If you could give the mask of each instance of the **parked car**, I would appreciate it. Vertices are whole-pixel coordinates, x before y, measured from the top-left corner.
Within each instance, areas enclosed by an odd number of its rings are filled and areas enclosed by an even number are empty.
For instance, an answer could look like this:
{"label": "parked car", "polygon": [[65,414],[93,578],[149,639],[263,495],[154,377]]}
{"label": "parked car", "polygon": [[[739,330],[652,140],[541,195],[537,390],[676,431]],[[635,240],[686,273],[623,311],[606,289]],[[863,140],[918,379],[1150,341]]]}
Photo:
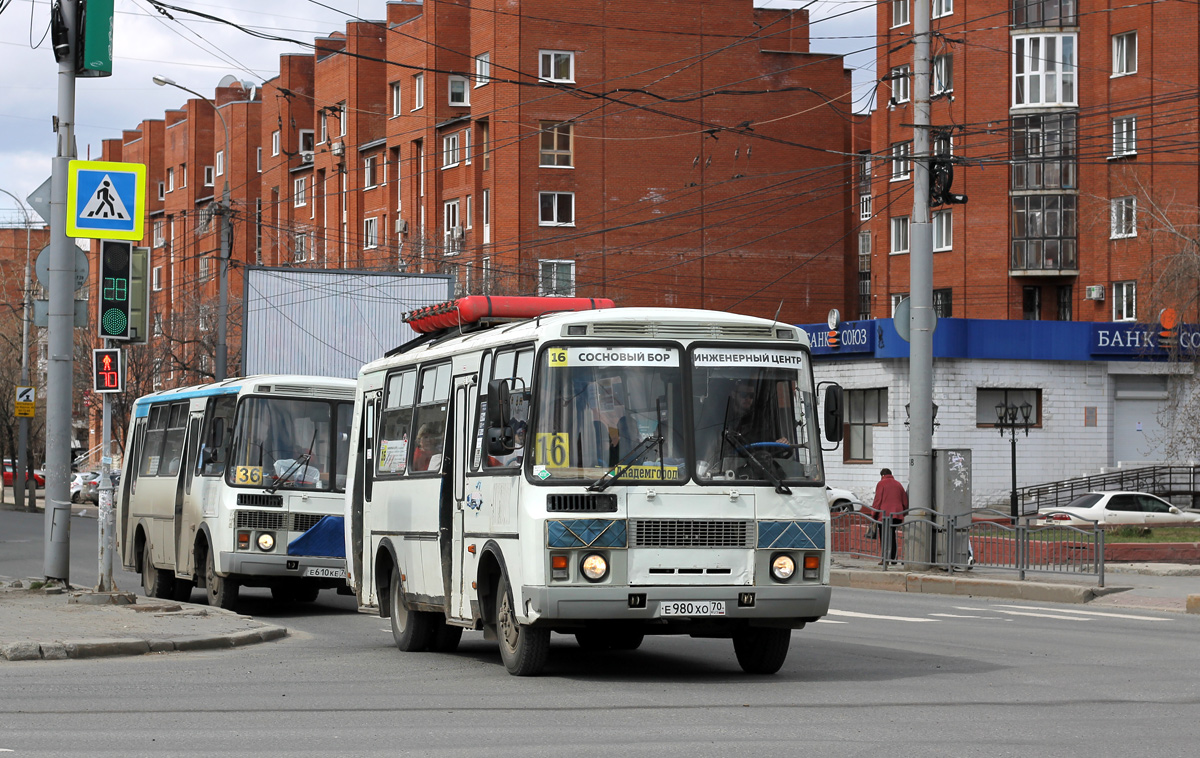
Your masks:
{"label": "parked car", "polygon": [[[84,502],[99,503],[99,492],[100,474],[96,472],[88,472],[92,475],[82,483],[77,502]],[[114,496],[120,480],[120,472],[112,472],[109,477],[112,482]]]}
{"label": "parked car", "polygon": [[1076,498],[1063,507],[1044,507],[1039,509],[1038,525],[1059,524],[1082,526],[1095,522],[1101,525],[1181,525],[1200,524],[1200,514],[1185,511],[1154,495],[1140,492],[1112,491],[1108,492],[1091,492]]}
{"label": "parked car", "polygon": [[[4,486],[11,487],[13,484],[15,467],[12,461],[6,460],[3,465],[3,480]],[[35,469],[33,474],[33,478],[38,488],[44,487],[45,481],[43,473],[39,470]]]}
{"label": "parked car", "polygon": [[70,498],[73,503],[80,502],[81,498],[81,494],[86,484],[90,483],[94,485],[99,479],[99,472],[87,471],[85,472],[77,472],[72,475],[72,479],[70,485]]}
{"label": "parked car", "polygon": [[853,511],[861,511],[866,507],[859,497],[849,490],[826,486],[827,497],[831,512],[835,513]]}

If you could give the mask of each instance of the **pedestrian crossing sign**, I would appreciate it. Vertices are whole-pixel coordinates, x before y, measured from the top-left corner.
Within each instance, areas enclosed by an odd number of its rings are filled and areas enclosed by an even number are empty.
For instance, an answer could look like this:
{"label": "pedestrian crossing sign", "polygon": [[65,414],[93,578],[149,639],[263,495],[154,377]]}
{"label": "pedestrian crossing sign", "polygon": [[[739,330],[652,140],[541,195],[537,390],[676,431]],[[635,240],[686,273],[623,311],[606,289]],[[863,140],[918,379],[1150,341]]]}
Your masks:
{"label": "pedestrian crossing sign", "polygon": [[144,164],[116,162],[71,160],[69,164],[67,194],[67,237],[140,241],[144,234],[146,168]]}

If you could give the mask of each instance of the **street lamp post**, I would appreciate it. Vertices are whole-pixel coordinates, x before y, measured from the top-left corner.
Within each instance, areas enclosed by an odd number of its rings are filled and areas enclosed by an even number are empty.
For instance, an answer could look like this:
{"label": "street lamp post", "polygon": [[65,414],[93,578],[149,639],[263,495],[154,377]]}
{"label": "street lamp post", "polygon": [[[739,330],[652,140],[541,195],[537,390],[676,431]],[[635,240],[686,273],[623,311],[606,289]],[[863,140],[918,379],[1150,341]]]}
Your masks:
{"label": "street lamp post", "polygon": [[[7,190],[0,189],[0,193],[7,195],[13,199],[24,214],[26,231],[26,256],[22,302],[23,313],[21,369],[20,381],[22,386],[29,386],[29,361],[30,291],[31,219],[28,212],[17,197]],[[29,418],[21,417],[19,421],[17,460],[13,478],[15,504],[20,508],[28,505],[29,511],[34,509],[33,501],[26,504],[29,446]]]}
{"label": "street lamp post", "polygon": [[214,374],[217,382],[226,379],[228,300],[228,275],[231,241],[231,207],[229,177],[231,166],[230,136],[228,126],[221,111],[212,100],[166,77],[154,75],[153,82],[160,86],[171,86],[194,95],[208,103],[220,119],[224,132],[225,149],[223,155],[223,186],[221,208],[222,219],[219,282],[219,296],[217,320],[217,339]]}
{"label": "street lamp post", "polygon": [[1017,488],[1017,460],[1016,453],[1017,429],[1023,429],[1026,437],[1029,433],[1029,429],[1033,424],[1029,421],[1034,407],[1027,400],[1019,406],[1002,402],[996,404],[997,426],[1002,438],[1008,430],[1011,440],[1011,473],[1012,479],[1010,507],[1014,527],[1019,516],[1019,512]]}

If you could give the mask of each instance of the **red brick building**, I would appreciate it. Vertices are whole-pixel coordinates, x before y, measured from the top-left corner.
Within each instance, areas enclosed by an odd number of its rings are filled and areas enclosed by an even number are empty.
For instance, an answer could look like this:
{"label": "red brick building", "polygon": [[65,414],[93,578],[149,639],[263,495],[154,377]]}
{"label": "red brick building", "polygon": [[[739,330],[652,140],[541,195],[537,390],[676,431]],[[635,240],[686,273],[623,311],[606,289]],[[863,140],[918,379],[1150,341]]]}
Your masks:
{"label": "red brick building", "polygon": [[[969,196],[969,204],[933,207],[935,305],[942,315],[975,318],[1107,321],[1154,319],[1163,305],[1181,305],[1163,291],[1159,273],[1181,248],[1174,230],[1194,230],[1200,190],[1200,146],[1197,142],[1197,9],[1186,4],[1079,3],[1075,0],[932,0],[934,152],[954,155],[954,192]],[[892,304],[909,290],[907,222],[912,206],[911,156],[913,109],[911,0],[891,0],[878,5],[880,87],[873,122],[873,169],[867,179],[860,165],[859,199],[864,225],[858,245],[871,258],[870,295],[857,310],[878,317],[890,317]]]}

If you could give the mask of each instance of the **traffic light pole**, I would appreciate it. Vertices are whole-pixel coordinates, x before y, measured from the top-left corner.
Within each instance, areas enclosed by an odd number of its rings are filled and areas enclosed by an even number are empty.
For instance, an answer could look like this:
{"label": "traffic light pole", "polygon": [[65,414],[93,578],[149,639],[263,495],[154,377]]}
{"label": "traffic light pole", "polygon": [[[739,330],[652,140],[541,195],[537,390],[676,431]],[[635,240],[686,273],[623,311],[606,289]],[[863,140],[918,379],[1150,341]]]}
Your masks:
{"label": "traffic light pole", "polygon": [[[101,476],[98,491],[98,506],[99,578],[96,590],[100,592],[114,592],[116,589],[113,583],[113,556],[115,549],[115,519],[112,505],[111,456],[111,408],[110,393],[103,393]],[[101,341],[104,348],[109,348],[111,344],[107,338]]]}

